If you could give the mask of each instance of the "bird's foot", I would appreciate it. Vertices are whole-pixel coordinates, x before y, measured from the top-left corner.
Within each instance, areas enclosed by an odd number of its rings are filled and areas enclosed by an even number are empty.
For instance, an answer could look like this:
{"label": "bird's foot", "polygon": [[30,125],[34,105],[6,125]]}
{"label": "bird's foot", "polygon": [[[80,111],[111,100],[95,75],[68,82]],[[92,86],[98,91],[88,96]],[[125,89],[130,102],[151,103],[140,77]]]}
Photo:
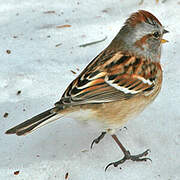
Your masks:
{"label": "bird's foot", "polygon": [[146,151],[140,154],[136,155],[131,155],[129,151],[125,151],[124,156],[121,160],[114,162],[110,163],[106,166],[105,171],[112,165],[115,167],[116,167],[121,164],[125,162],[126,160],[139,161],[146,161],[148,160],[153,161],[149,158],[147,158],[143,156],[147,156],[150,151],[148,148]]}
{"label": "bird's foot", "polygon": [[91,150],[95,142],[95,144],[97,144],[103,139],[106,133],[107,132],[102,132],[100,136],[93,140],[93,142],[91,144]]}

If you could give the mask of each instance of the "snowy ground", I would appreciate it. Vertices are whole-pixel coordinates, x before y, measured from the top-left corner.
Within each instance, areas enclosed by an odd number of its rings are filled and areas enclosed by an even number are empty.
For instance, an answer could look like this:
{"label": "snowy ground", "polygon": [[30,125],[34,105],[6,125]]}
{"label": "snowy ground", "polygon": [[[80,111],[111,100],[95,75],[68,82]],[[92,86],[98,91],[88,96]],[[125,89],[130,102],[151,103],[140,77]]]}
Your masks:
{"label": "snowy ground", "polygon": [[[180,102],[180,71],[179,67],[180,37],[180,0],[167,1],[156,5],[155,0],[144,0],[143,5],[139,4],[140,0],[79,0],[75,1],[63,0],[46,0],[39,2],[35,0],[0,0],[0,98],[0,180],[45,180],[64,179],[68,171],[68,180],[97,180],[101,179],[124,180],[180,180],[180,112],[179,108]],[[93,57],[106,47],[119,30],[125,20],[130,14],[139,9],[145,9],[155,14],[170,33],[165,36],[170,42],[164,45],[162,57],[162,63],[164,71],[164,79],[162,91],[153,104],[136,119],[126,124],[128,129],[119,131],[117,135],[125,146],[129,148],[132,153],[139,153],[150,147],[151,151],[150,156],[153,162],[141,163],[127,162],[121,166],[122,169],[110,167],[105,174],[104,167],[110,162],[120,159],[122,154],[111,137],[107,137],[90,151],[90,144],[100,133],[73,120],[65,118],[55,122],[25,137],[10,136],[3,134],[7,129],[50,107],[59,99],[66,87],[78,74],[72,74],[71,70],[78,72],[77,67],[81,71]],[[106,40],[100,43],[83,48],[78,45],[102,39],[107,36]],[[70,27],[56,28],[62,25],[70,25]],[[7,118],[3,117],[5,112],[9,113]],[[14,175],[14,171],[19,171],[19,175]],[[15,94],[21,89],[21,94]]]}

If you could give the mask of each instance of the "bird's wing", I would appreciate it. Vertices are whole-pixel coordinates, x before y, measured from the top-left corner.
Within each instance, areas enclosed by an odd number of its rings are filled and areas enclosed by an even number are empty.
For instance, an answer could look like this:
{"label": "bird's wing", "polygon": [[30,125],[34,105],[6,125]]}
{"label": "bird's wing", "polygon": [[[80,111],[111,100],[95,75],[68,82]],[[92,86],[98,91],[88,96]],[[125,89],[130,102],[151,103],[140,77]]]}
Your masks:
{"label": "bird's wing", "polygon": [[64,93],[60,101],[55,104],[57,106],[61,104],[68,105],[73,105],[93,103],[100,103],[109,102],[131,98],[133,96],[144,93],[148,91],[150,93],[154,88],[157,71],[156,65],[153,62],[133,56],[124,54],[121,52],[116,52],[116,53],[104,51],[98,55],[84,70],[69,86]]}

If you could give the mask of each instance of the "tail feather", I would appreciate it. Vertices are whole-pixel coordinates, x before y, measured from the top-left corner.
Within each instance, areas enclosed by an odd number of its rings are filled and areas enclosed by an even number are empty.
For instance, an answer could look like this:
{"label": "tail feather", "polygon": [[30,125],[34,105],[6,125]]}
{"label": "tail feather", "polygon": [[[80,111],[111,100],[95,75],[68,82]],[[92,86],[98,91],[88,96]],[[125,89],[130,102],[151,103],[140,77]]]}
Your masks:
{"label": "tail feather", "polygon": [[29,133],[44,125],[53,121],[61,117],[61,116],[63,116],[58,113],[51,111],[55,108],[53,108],[48,110],[44,112],[43,112],[40,114],[35,116],[30,119],[29,119],[22,123],[10,129],[5,132],[7,134],[15,134],[19,136],[28,134]]}

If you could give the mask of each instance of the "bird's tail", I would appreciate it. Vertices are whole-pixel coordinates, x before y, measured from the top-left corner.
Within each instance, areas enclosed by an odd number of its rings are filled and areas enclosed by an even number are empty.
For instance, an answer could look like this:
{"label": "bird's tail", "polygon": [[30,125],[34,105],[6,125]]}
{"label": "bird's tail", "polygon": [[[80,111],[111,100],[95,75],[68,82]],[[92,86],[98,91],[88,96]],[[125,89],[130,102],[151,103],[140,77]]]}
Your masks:
{"label": "bird's tail", "polygon": [[30,119],[29,119],[22,123],[10,129],[5,132],[7,134],[15,134],[19,136],[28,134],[29,133],[44,125],[53,121],[63,116],[62,115],[62,114],[57,113],[52,110],[55,108],[51,108],[53,109],[50,109],[35,116]]}

